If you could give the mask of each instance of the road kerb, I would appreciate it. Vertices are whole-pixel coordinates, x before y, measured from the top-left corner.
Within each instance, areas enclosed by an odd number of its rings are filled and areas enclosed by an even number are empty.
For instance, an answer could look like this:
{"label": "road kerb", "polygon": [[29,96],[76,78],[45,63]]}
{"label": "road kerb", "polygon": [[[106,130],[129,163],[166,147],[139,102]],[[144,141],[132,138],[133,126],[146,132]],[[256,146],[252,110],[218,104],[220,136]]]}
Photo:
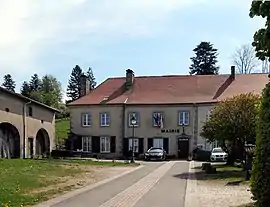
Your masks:
{"label": "road kerb", "polygon": [[186,191],[185,198],[185,207],[199,207],[199,201],[197,191],[197,182],[195,174],[195,168],[194,170],[195,164],[194,160],[193,162],[192,160],[189,165],[189,171],[188,175]]}

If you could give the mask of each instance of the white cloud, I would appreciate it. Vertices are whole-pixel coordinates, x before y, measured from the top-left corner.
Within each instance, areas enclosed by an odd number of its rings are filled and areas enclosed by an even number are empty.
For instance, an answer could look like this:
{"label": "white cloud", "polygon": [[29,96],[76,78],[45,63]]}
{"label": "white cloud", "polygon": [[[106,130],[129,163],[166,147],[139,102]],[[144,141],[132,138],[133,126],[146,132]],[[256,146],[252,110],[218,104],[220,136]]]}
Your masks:
{"label": "white cloud", "polygon": [[11,73],[18,83],[26,79],[35,72],[41,72],[45,70],[36,60],[45,47],[50,47],[43,42],[47,42],[51,44],[63,41],[70,42],[80,39],[81,34],[91,34],[99,38],[104,36],[104,40],[124,35],[127,36],[144,36],[151,35],[160,30],[166,24],[166,19],[172,11],[184,8],[199,0],[172,0],[168,1],[160,0],[150,0],[146,1],[142,0],[101,0],[97,1],[83,0],[41,0],[37,1],[33,0],[0,0],[0,26],[1,30],[0,37],[0,77],[7,73]]}

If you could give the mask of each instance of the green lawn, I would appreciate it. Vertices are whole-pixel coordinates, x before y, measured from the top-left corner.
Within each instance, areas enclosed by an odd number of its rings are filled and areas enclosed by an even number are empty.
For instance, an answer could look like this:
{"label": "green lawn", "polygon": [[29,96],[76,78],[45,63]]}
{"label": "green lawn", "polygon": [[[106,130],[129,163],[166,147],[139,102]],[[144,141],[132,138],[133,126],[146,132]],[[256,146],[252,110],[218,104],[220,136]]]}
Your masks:
{"label": "green lawn", "polygon": [[68,137],[68,134],[70,130],[70,119],[68,118],[63,118],[65,119],[60,119],[56,120],[55,125],[56,142],[56,143],[63,144],[65,139]]}
{"label": "green lawn", "polygon": [[[50,198],[53,194],[60,193],[64,191],[69,190],[75,186],[63,186],[63,188],[53,188],[54,185],[65,182],[63,178],[71,179],[76,176],[80,175],[82,173],[86,172],[86,167],[94,165],[97,166],[97,165],[108,166],[132,166],[133,164],[120,163],[116,162],[104,162],[72,160],[30,160],[16,159],[6,160],[0,159],[0,206],[6,204],[10,207],[14,207],[31,205]],[[39,192],[38,189],[50,187],[48,191],[43,191]]]}
{"label": "green lawn", "polygon": [[216,165],[215,165],[211,164],[216,167],[217,171],[217,173],[215,174],[206,174],[203,170],[202,172],[201,167],[197,168],[196,175],[196,176],[198,179],[199,180],[219,180],[231,182],[238,181],[244,182],[245,178],[245,173],[239,164],[237,164],[234,166],[228,166],[224,164]]}

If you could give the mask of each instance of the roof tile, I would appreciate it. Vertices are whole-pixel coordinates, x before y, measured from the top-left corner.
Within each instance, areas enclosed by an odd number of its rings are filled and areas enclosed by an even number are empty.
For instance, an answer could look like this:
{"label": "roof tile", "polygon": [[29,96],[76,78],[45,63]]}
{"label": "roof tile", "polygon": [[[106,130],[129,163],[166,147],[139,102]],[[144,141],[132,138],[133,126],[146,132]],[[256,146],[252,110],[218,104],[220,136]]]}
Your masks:
{"label": "roof tile", "polygon": [[215,102],[241,93],[253,92],[260,93],[268,81],[268,77],[267,74],[238,74],[233,81],[229,75],[184,75],[162,76],[141,76],[135,77],[133,88],[127,91],[125,89],[125,77],[115,78],[110,78],[103,82],[89,94],[69,104],[70,105],[79,105],[104,104],[170,104]]}

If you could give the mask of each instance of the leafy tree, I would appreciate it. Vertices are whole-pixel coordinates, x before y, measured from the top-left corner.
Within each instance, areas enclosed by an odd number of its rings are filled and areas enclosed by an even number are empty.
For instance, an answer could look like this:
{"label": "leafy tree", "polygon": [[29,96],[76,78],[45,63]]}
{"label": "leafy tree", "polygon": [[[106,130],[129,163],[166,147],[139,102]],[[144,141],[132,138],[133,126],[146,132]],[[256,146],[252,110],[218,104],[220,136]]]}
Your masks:
{"label": "leafy tree", "polygon": [[218,104],[213,110],[208,120],[206,120],[202,129],[201,136],[205,137],[209,142],[217,141],[220,146],[228,153],[227,165],[233,165],[236,158],[242,159],[244,154],[244,150],[245,140],[249,143],[255,143],[256,127],[256,121],[258,113],[257,105],[259,101],[259,96],[249,93],[247,94],[241,94],[225,100]]}
{"label": "leafy tree", "polygon": [[239,48],[237,48],[233,56],[233,62],[236,66],[239,74],[249,74],[254,71],[254,70],[258,65],[258,60],[256,59],[255,52],[254,48],[251,45],[247,44],[245,45],[243,45]]}
{"label": "leafy tree", "polygon": [[96,83],[94,75],[91,67],[89,67],[88,72],[87,70],[86,74],[89,79],[90,83],[90,90],[93,90],[96,86],[97,83]]}
{"label": "leafy tree", "polygon": [[263,18],[267,17],[266,18],[265,28],[262,28],[255,32],[253,39],[254,39],[252,45],[255,47],[256,55],[260,60],[264,60],[267,58],[265,57],[270,57],[270,8],[270,2],[265,0],[260,0],[262,1],[252,1],[252,3],[249,14],[251,18],[255,17],[256,16],[260,16]]}
{"label": "leafy tree", "polygon": [[218,73],[219,67],[215,65],[218,63],[217,58],[218,54],[217,51],[210,42],[201,42],[193,51],[195,52],[195,56],[190,58],[192,62],[191,66],[190,67],[190,74],[203,75],[219,74]]}
{"label": "leafy tree", "polygon": [[259,109],[259,114],[258,118],[256,142],[255,154],[255,158],[253,164],[251,182],[251,190],[256,201],[255,206],[260,207],[268,207],[270,203],[270,175],[269,177],[270,169],[270,124],[269,126],[270,120],[270,110],[269,112],[270,104],[270,83],[268,83],[263,91],[261,103]]}
{"label": "leafy tree", "polygon": [[23,96],[30,97],[30,93],[31,91],[30,92],[30,87],[28,83],[25,81],[24,81],[21,88],[21,93]]}
{"label": "leafy tree", "polygon": [[10,74],[6,74],[3,79],[4,79],[2,86],[8,90],[12,92],[15,92],[15,89],[16,85],[14,80],[13,80],[11,75]]}
{"label": "leafy tree", "polygon": [[80,66],[76,65],[73,69],[68,83],[67,90],[67,97],[71,98],[72,101],[78,99],[80,96],[80,78],[83,73],[82,68],[81,70]]}
{"label": "leafy tree", "polygon": [[46,75],[42,77],[40,88],[39,92],[40,92],[42,103],[53,107],[58,108],[60,103],[62,99],[61,84],[56,78],[51,75]]}

